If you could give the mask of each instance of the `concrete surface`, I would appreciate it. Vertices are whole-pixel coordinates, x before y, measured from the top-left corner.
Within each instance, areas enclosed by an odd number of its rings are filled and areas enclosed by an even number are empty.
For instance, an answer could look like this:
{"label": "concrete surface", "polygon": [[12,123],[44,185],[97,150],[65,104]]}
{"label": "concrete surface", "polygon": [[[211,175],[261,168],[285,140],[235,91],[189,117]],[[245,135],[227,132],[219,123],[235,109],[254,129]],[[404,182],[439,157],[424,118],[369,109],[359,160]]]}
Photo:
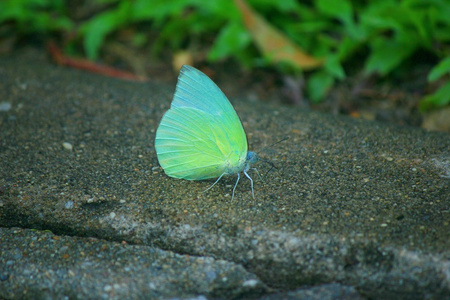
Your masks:
{"label": "concrete surface", "polygon": [[[163,113],[169,107],[175,84],[160,83],[156,78],[148,83],[127,82],[52,65],[35,49],[0,58],[0,266],[0,298],[12,299],[31,298],[109,298],[123,299],[124,295],[137,299],[170,298],[190,299],[229,298],[298,299],[450,299],[450,135],[317,113],[237,98],[231,100],[244,125],[251,150],[272,161],[279,169],[268,172],[271,166],[261,163],[257,167],[265,182],[254,176],[256,200],[251,197],[249,180],[241,179],[233,202],[230,197],[235,177],[223,179],[209,191],[203,193],[214,181],[185,181],[167,177],[158,164],[153,143],[157,126]],[[271,147],[266,147],[287,136],[288,140]]]}

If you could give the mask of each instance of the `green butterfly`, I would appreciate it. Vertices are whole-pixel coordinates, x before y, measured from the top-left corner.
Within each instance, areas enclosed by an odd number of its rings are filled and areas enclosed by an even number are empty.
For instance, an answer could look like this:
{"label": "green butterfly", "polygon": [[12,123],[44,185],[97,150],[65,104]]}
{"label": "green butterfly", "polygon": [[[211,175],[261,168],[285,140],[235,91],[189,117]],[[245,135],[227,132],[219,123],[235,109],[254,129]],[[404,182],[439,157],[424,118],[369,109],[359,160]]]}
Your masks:
{"label": "green butterfly", "polygon": [[158,160],[167,175],[171,177],[189,180],[202,180],[212,178],[218,178],[208,190],[213,187],[224,175],[237,174],[237,180],[232,193],[233,200],[236,187],[239,181],[241,171],[251,182],[252,195],[254,199],[253,180],[248,174],[252,164],[257,162],[259,158],[255,152],[247,151],[247,140],[244,130],[237,114],[229,101],[216,84],[202,72],[190,66],[184,65],[181,69],[173,100],[170,109],[164,114],[156,133],[155,146]]}

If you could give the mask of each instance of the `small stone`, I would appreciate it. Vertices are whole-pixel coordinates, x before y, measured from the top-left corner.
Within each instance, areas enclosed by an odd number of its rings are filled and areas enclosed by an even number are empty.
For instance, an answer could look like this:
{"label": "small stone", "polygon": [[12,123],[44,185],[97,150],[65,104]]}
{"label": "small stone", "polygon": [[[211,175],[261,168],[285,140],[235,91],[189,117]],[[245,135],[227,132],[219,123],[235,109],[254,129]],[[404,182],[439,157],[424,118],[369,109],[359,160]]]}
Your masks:
{"label": "small stone", "polygon": [[6,112],[10,110],[12,106],[10,102],[0,102],[0,111]]}
{"label": "small stone", "polygon": [[107,285],[104,287],[104,291],[107,292],[113,291],[112,290],[112,286],[111,285]]}
{"label": "small stone", "polygon": [[63,142],[62,146],[67,150],[72,151],[73,148],[72,144],[67,142]]}
{"label": "small stone", "polygon": [[0,274],[0,281],[5,281],[9,279],[10,275],[8,274]]}
{"label": "small stone", "polygon": [[249,279],[251,280],[246,280],[243,284],[244,287],[254,288],[255,287],[258,285],[259,281],[255,279]]}

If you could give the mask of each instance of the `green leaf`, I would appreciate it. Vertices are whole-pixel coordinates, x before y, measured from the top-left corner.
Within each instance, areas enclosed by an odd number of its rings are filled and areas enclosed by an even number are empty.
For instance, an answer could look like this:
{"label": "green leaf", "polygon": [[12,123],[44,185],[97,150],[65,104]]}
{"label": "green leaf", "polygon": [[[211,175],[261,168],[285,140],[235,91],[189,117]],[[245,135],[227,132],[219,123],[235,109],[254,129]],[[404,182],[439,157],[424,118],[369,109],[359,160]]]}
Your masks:
{"label": "green leaf", "polygon": [[362,42],[352,39],[348,37],[344,37],[340,42],[338,46],[338,51],[337,55],[338,55],[340,61],[344,61],[347,59],[361,46]]}
{"label": "green leaf", "polygon": [[250,44],[251,38],[248,33],[245,29],[240,23],[235,22],[231,22],[224,27],[223,27],[221,31],[209,53],[209,59],[213,61],[225,58],[226,57],[231,56],[235,53],[241,51]]}
{"label": "green leaf", "polygon": [[219,18],[225,20],[234,20],[238,21],[240,18],[240,14],[234,2],[229,0],[216,0],[212,1],[198,0],[186,0],[189,2],[194,3],[199,15],[201,15],[205,18],[208,18],[208,16],[214,16],[215,18]]}
{"label": "green leaf", "polygon": [[429,24],[430,26],[430,21],[428,18],[428,12],[426,8],[424,9],[419,10],[411,8],[405,9],[405,11],[409,17],[410,21],[414,26],[418,34],[421,38],[424,43],[425,44],[429,47],[433,46],[432,45],[432,41],[431,39],[432,35],[430,31]]}
{"label": "green leaf", "polygon": [[[351,2],[347,0],[320,0],[316,1],[316,5],[320,12],[327,16],[334,18],[341,21],[343,25],[343,30],[345,33],[345,35],[357,40],[361,40],[365,38],[365,31],[363,27],[355,23],[354,10]],[[334,27],[337,25],[330,24],[329,29]],[[339,30],[333,29],[337,32]]]}
{"label": "green leaf", "polygon": [[369,74],[374,72],[378,73],[382,76],[386,75],[398,66],[417,49],[416,40],[413,36],[409,39],[390,39],[380,36],[374,40],[369,58],[367,60],[365,66],[365,72]]}
{"label": "green leaf", "polygon": [[307,91],[309,96],[312,101],[316,103],[322,101],[325,96],[334,83],[334,79],[332,75],[323,70],[320,70],[311,75],[308,79],[306,85]]}
{"label": "green leaf", "polygon": [[450,56],[449,56],[438,63],[430,72],[428,76],[428,81],[433,82],[431,81],[435,81],[446,74],[450,74]]}
{"label": "green leaf", "polygon": [[57,30],[70,30],[73,26],[72,21],[67,17],[62,15],[64,6],[64,3],[58,0],[8,0],[6,1],[0,1],[0,22],[7,21],[14,21],[19,32],[30,33],[45,33]]}
{"label": "green leaf", "polygon": [[[131,8],[132,10],[131,14],[133,20],[138,21],[153,21],[160,22],[170,17],[175,16],[182,19],[181,15],[184,10],[190,5],[192,5],[192,1],[188,0],[175,0],[171,1],[163,0],[154,0],[150,1],[146,0],[136,0],[133,4]],[[176,19],[171,21],[176,22]]]}
{"label": "green leaf", "polygon": [[129,21],[130,14],[131,2],[127,1],[123,1],[116,9],[104,12],[96,16],[92,19],[85,23],[83,25],[80,29],[80,33],[84,36],[84,47],[88,58],[95,60],[99,54],[99,50],[108,34],[116,30]]}
{"label": "green leaf", "polygon": [[361,25],[365,27],[367,31],[375,32],[378,30],[401,30],[401,18],[403,17],[403,13],[396,2],[390,1],[378,1],[372,3],[368,5],[366,9],[361,12],[360,17],[361,21]]}
{"label": "green leaf", "polygon": [[[258,10],[268,11],[272,11],[273,13],[273,9],[274,9],[281,12],[289,13],[298,9],[299,9],[299,5],[298,1],[294,0],[284,0],[280,1],[266,0],[255,0],[251,1],[247,1],[249,5],[250,5]],[[207,1],[210,2],[215,2],[213,1]],[[233,1],[225,0],[231,2]]]}
{"label": "green leaf", "polygon": [[304,21],[285,25],[292,32],[298,32],[298,34],[311,33],[315,33],[319,32],[323,30],[327,30],[330,26],[332,22],[321,20],[313,20],[309,21]]}
{"label": "green leaf", "polygon": [[350,2],[346,0],[316,0],[316,5],[320,12],[324,14],[335,18],[342,21],[345,24],[349,24],[353,23],[353,8]]}
{"label": "green leaf", "polygon": [[334,54],[330,55],[329,55],[324,66],[328,73],[332,75],[333,77],[338,79],[341,80],[345,78],[346,77],[345,72],[339,60],[339,59],[338,55]]}
{"label": "green leaf", "polygon": [[450,82],[447,82],[434,93],[423,98],[420,103],[419,108],[422,112],[428,110],[432,108],[442,107],[447,105],[450,104]]}

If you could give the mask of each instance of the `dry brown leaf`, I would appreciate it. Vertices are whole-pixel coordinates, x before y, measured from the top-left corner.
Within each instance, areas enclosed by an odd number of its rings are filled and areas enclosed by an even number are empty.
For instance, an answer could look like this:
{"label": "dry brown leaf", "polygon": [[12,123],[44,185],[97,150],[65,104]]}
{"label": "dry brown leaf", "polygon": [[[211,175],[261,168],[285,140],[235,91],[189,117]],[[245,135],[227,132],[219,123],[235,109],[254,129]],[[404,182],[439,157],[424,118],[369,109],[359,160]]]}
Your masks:
{"label": "dry brown leaf", "polygon": [[183,65],[188,65],[192,66],[193,64],[193,57],[191,52],[181,50],[175,53],[172,60],[172,66],[175,73],[178,73]]}
{"label": "dry brown leaf", "polygon": [[315,69],[323,64],[323,59],[318,59],[306,54],[303,50],[280,31],[272,26],[258,14],[250,8],[244,0],[235,0],[235,3],[241,12],[242,14],[244,23],[257,46],[264,56],[275,62],[286,62],[305,70]]}

